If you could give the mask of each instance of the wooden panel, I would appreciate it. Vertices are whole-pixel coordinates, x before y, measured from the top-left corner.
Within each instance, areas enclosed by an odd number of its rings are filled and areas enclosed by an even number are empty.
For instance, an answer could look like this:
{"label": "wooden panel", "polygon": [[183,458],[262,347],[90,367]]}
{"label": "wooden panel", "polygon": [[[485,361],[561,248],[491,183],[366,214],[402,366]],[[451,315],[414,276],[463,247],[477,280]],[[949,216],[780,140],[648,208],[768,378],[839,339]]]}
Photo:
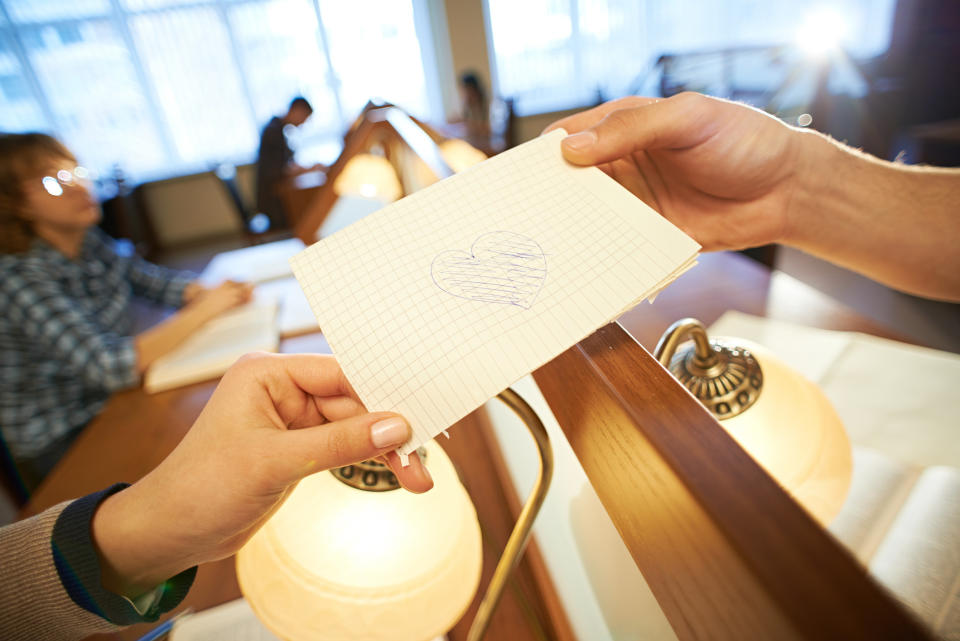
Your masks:
{"label": "wooden panel", "polygon": [[929,639],[927,632],[872,580],[848,553],[826,533],[732,440],[712,416],[618,325],[609,325],[534,373],[536,379],[593,486],[680,640],[695,639],[872,639]]}

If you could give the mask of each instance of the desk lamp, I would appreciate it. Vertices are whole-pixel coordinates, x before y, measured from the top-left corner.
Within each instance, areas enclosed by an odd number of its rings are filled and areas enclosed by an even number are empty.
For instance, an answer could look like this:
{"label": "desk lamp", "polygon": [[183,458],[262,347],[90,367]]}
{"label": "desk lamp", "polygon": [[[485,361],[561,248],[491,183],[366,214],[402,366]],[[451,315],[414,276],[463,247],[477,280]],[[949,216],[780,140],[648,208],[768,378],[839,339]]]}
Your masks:
{"label": "desk lamp", "polygon": [[[395,475],[385,466],[372,460],[303,478],[284,503],[237,554],[237,573],[241,590],[260,620],[279,637],[292,641],[428,641],[446,633],[460,619],[472,601],[481,575],[481,533],[475,510],[449,458],[434,441],[423,447],[436,486],[421,496],[400,490]],[[517,414],[535,437],[541,462],[540,473],[509,538],[468,634],[468,641],[480,641],[511,572],[518,563],[552,477],[552,456],[546,431],[533,410],[510,388],[497,397]]]}
{"label": "desk lamp", "polygon": [[[840,510],[851,482],[852,456],[850,443],[839,417],[821,390],[789,367],[766,349],[742,339],[709,338],[703,325],[698,320],[687,318],[676,322],[664,333],[655,351],[656,358],[719,420],[721,424],[750,455],[823,525],[828,525]],[[680,344],[690,337],[693,343]]]}
{"label": "desk lamp", "polygon": [[403,191],[395,170],[390,161],[382,155],[371,153],[358,153],[349,159],[343,170],[334,182],[333,188],[337,195],[359,195],[369,198],[377,198],[385,202],[392,202],[402,197]]}

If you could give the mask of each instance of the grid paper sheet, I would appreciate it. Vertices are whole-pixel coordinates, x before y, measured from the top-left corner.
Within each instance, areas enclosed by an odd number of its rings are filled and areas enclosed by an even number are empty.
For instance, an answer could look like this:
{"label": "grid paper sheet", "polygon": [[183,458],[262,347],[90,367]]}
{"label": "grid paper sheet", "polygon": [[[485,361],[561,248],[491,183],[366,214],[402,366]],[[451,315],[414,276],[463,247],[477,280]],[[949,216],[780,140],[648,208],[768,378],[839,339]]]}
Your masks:
{"label": "grid paper sheet", "polygon": [[409,419],[415,436],[398,450],[402,459],[502,390],[657,291],[694,264],[699,245],[598,169],[572,167],[561,158],[560,142],[566,133],[559,129],[395,202],[308,248],[291,259],[292,268],[331,347],[353,387],[369,411],[395,411]]}

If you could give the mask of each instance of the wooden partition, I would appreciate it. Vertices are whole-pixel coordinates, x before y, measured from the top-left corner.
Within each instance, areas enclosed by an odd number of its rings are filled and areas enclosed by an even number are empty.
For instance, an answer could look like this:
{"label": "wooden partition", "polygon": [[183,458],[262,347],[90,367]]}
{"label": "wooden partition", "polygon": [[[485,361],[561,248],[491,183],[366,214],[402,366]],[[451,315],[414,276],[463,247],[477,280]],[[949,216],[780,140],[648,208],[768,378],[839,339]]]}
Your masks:
{"label": "wooden partition", "polygon": [[663,367],[618,324],[610,324],[538,370],[534,376],[594,488],[680,640],[881,640],[931,639],[930,634],[752,460],[702,406]]}

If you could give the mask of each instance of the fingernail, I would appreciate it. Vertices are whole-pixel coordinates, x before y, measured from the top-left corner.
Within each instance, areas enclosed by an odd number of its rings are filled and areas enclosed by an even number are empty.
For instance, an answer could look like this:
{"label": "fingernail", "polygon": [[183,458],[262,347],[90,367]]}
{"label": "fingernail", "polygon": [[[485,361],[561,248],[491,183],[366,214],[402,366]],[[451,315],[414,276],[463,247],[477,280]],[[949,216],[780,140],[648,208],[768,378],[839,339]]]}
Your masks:
{"label": "fingernail", "polygon": [[401,444],[406,440],[408,433],[408,429],[404,420],[398,417],[393,417],[379,421],[371,426],[371,440],[375,447],[382,448],[393,446]]}
{"label": "fingernail", "polygon": [[591,130],[587,130],[569,136],[563,139],[562,144],[570,149],[577,150],[582,150],[596,143],[598,139],[596,133]]}

